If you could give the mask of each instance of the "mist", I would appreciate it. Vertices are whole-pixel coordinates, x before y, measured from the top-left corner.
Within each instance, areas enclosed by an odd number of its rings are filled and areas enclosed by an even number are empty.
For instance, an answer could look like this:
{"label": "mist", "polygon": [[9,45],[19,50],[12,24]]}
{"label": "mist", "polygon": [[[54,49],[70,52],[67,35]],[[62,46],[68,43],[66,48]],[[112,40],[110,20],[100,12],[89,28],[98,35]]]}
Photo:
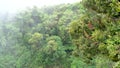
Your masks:
{"label": "mist", "polygon": [[32,7],[35,6],[40,7],[49,6],[61,4],[66,3],[73,3],[81,1],[79,0],[0,0],[0,14],[5,13],[14,13],[18,11],[22,10],[28,7]]}

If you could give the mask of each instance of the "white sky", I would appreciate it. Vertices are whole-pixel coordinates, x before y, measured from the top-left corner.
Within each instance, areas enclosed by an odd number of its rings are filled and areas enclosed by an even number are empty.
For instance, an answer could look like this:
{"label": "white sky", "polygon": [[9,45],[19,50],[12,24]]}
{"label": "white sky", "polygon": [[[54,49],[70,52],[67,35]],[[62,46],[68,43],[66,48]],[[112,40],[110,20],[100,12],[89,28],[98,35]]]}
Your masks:
{"label": "white sky", "polygon": [[0,13],[7,12],[15,12],[15,11],[23,9],[27,7],[37,6],[40,7],[45,5],[49,6],[47,5],[54,5],[64,3],[72,3],[82,1],[80,0],[0,0]]}

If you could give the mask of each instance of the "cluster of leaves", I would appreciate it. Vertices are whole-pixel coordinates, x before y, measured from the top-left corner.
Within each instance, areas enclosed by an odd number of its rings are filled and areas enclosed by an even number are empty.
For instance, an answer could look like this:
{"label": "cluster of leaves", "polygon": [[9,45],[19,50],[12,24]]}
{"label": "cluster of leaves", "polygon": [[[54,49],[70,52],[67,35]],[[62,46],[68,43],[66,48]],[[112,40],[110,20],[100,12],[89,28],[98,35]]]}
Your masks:
{"label": "cluster of leaves", "polygon": [[[83,56],[81,57],[85,58],[84,61],[89,64],[91,64],[94,60],[98,62],[94,62],[96,68],[119,68],[119,64],[120,58],[119,59],[120,51],[119,49],[120,45],[120,14],[119,16],[120,11],[119,10],[120,4],[119,0],[103,0],[105,1],[99,0],[84,0],[83,3],[84,6],[87,7],[86,13],[79,19],[72,22],[69,26],[69,31],[73,39],[74,44],[76,45],[76,49],[74,49],[74,53],[73,54],[78,57],[79,57]],[[109,59],[104,59],[107,58]],[[103,66],[105,67],[102,67]]]}
{"label": "cluster of leaves", "polygon": [[91,9],[96,11],[100,13],[104,13],[109,15],[110,16],[114,16],[119,17],[120,15],[120,1],[118,0],[103,0],[105,1],[97,0],[93,0],[87,1],[89,0],[84,0],[83,4],[84,2],[84,7],[85,5],[88,9],[89,7],[89,11]]}

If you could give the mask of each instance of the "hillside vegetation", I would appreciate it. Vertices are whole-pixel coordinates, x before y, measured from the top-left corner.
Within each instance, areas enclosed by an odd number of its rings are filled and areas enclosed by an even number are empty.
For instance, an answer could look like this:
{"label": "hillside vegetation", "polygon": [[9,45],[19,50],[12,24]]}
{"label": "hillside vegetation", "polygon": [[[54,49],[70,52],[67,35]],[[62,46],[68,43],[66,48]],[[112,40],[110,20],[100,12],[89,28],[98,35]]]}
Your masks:
{"label": "hillside vegetation", "polygon": [[62,4],[54,6],[46,6],[42,8],[35,7],[31,8],[26,8],[26,10],[17,13],[14,17],[10,18],[6,16],[0,20],[0,68],[120,68],[120,1],[118,0],[103,0],[105,1],[99,0],[83,0],[82,2],[71,4]]}

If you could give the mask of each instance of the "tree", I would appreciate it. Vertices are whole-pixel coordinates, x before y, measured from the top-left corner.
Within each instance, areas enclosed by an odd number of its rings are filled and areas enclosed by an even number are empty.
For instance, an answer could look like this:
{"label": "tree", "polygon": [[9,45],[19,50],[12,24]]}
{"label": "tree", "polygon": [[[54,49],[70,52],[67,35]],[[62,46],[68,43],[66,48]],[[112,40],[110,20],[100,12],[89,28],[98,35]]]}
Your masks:
{"label": "tree", "polygon": [[43,44],[42,38],[43,40],[43,35],[39,33],[34,33],[30,39],[28,41],[31,45],[32,43],[32,47],[36,49],[37,48],[41,47],[43,45],[42,42]]}
{"label": "tree", "polygon": [[[120,32],[119,28],[118,28],[120,24],[120,17],[119,12],[120,14],[119,6],[120,8],[120,2],[117,0],[108,0],[110,1],[104,0],[105,1],[97,0],[86,0],[82,1],[83,4],[87,9],[85,14],[77,20],[72,22],[69,27],[69,31],[73,39],[73,41],[76,46],[76,48],[73,53],[76,56],[81,56],[81,54],[83,58],[87,58],[83,61],[86,61],[87,64],[90,64],[92,60],[94,60],[97,55],[100,54],[109,58],[112,62],[116,62],[119,61],[119,49],[120,37],[119,39]],[[109,67],[110,66],[106,67],[109,68]],[[97,62],[96,63],[97,65]]]}
{"label": "tree", "polygon": [[67,60],[64,58],[67,58],[66,53],[64,50],[63,45],[62,47],[62,43],[60,37],[56,36],[50,36],[52,37],[48,37],[46,41],[47,41],[47,43],[43,48],[41,52],[38,54],[40,54],[40,58],[36,61],[42,62],[39,64],[45,68],[53,68],[60,67],[58,68],[63,68],[66,66],[63,64],[67,64],[65,60]]}

